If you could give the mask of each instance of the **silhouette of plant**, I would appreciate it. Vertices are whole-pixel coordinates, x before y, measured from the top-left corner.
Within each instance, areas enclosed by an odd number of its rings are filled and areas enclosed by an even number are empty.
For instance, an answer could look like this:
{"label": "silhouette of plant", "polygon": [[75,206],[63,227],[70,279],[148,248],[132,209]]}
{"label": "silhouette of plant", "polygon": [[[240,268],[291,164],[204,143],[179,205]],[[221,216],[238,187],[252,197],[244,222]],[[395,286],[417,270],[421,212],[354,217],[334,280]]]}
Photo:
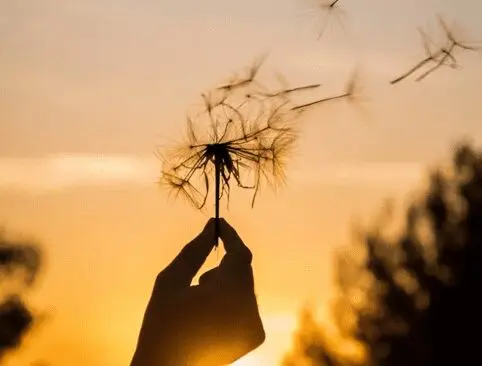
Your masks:
{"label": "silhouette of plant", "polygon": [[0,231],[0,280],[4,277],[10,277],[16,274],[22,276],[25,284],[30,285],[34,282],[40,266],[40,256],[38,248],[30,243],[12,242],[7,240],[4,233]]}
{"label": "silhouette of plant", "polygon": [[395,84],[407,78],[417,71],[427,66],[431,66],[429,68],[419,75],[416,79],[416,81],[421,81],[438,69],[443,66],[448,66],[454,69],[459,68],[454,53],[457,49],[468,51],[478,51],[482,49],[479,47],[471,46],[459,40],[459,37],[455,36],[453,31],[442,17],[438,15],[438,22],[444,33],[445,38],[444,45],[434,48],[434,43],[422,29],[419,29],[426,54],[426,57],[420,61],[406,72],[390,82],[391,84]]}
{"label": "silhouette of plant", "polygon": [[296,123],[302,112],[309,108],[327,101],[351,96],[351,90],[343,94],[303,104],[296,104],[292,98],[299,93],[317,89],[321,84],[315,84],[277,89],[270,89],[259,82],[257,78],[263,59],[255,61],[244,76],[235,76],[229,82],[201,95],[203,100],[201,111],[187,117],[187,141],[161,154],[161,158],[164,162],[161,181],[175,192],[175,196],[182,195],[197,209],[203,209],[214,181],[215,218],[219,218],[219,205],[222,197],[226,196],[228,205],[232,181],[240,188],[253,190],[252,207],[263,181],[274,187],[283,182],[285,177],[284,167],[286,160],[296,141],[298,127]]}
{"label": "silhouette of plant", "polygon": [[[363,364],[376,366],[466,364],[478,363],[479,355],[478,333],[482,326],[482,300],[479,293],[482,282],[482,152],[462,143],[455,151],[451,172],[436,171],[432,174],[428,191],[424,196],[412,203],[407,211],[401,233],[396,235],[388,235],[380,227],[360,233],[360,242],[338,257],[337,282],[340,291],[333,308],[335,324],[340,336],[353,341],[363,348],[365,356]],[[343,359],[336,353],[336,349],[323,338],[314,342],[306,342],[295,349],[295,356],[308,361],[308,365],[356,365],[356,360]],[[314,331],[305,328],[300,330],[300,334],[310,334]],[[312,355],[325,355],[323,360]],[[326,334],[321,328],[317,334]]]}
{"label": "silhouette of plant", "polygon": [[41,255],[39,249],[36,245],[29,243],[14,241],[7,239],[4,233],[0,231],[0,282],[4,284],[8,281],[14,281],[16,285],[22,286],[11,291],[11,286],[8,287],[2,286],[0,294],[0,362],[7,353],[20,345],[22,339],[31,327],[34,321],[34,316],[25,304],[20,295],[24,287],[29,287],[33,285],[35,281],[40,268],[41,260]]}

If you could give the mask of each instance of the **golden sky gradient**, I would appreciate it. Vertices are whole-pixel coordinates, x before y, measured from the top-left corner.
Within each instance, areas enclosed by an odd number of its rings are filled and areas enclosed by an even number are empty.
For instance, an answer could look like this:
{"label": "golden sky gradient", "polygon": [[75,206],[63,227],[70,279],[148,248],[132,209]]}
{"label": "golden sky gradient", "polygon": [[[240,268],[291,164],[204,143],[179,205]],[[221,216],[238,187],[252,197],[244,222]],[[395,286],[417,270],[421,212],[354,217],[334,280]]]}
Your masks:
{"label": "golden sky gradient", "polygon": [[[111,366],[128,364],[155,274],[200,230],[212,212],[199,213],[181,201],[173,201],[155,184],[161,166],[154,156],[155,145],[181,136],[186,107],[198,102],[198,94],[246,66],[259,54],[270,51],[262,72],[282,71],[291,84],[322,82],[321,94],[339,91],[355,65],[361,69],[364,101],[361,105],[333,104],[310,114],[304,122],[299,148],[287,168],[288,184],[276,193],[265,189],[252,210],[246,193],[236,193],[225,215],[253,251],[258,299],[268,335],[266,343],[238,365],[273,365],[288,347],[298,311],[307,300],[317,303],[323,315],[330,296],[332,250],[349,243],[351,222],[370,220],[388,196],[404,202],[425,180],[426,168],[448,156],[451,144],[466,136],[482,142],[482,67],[480,54],[461,53],[457,58],[463,68],[458,71],[445,67],[421,83],[408,80],[393,87],[387,83],[424,56],[416,26],[426,26],[437,36],[435,13],[440,12],[460,25],[469,39],[482,40],[481,1],[447,1],[339,1],[345,12],[341,25],[335,21],[320,41],[316,41],[316,15],[311,0],[196,1],[108,0],[61,1],[0,0],[0,222],[11,232],[35,237],[42,243],[48,256],[45,270],[31,300],[40,311],[47,311],[47,318],[8,365],[24,365],[31,360],[44,359],[55,365]],[[205,268],[215,265],[223,253],[212,254]]]}

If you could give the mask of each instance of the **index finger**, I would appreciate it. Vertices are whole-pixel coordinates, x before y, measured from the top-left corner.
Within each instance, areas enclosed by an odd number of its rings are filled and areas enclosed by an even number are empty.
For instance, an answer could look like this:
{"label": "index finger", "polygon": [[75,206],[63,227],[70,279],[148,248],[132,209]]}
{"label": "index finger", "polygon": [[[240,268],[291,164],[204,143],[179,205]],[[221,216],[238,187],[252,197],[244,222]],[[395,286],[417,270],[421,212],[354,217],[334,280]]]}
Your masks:
{"label": "index finger", "polygon": [[185,245],[179,254],[175,258],[158,276],[158,281],[172,287],[185,287],[189,286],[193,278],[202,266],[215,244],[214,225],[214,219],[212,217],[207,223],[201,233],[195,237],[192,241]]}

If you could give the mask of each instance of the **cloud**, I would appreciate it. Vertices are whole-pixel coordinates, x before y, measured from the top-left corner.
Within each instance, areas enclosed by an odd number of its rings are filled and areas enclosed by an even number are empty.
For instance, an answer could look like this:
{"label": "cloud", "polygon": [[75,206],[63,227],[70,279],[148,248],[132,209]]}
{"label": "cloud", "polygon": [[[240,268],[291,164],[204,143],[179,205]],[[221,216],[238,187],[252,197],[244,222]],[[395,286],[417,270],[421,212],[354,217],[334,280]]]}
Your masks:
{"label": "cloud", "polygon": [[[47,156],[40,158],[0,158],[0,190],[18,190],[30,193],[39,193],[81,186],[149,186],[158,181],[161,167],[160,162],[154,157],[145,157],[114,155],[86,155],[63,154]],[[335,163],[327,164],[312,170],[289,170],[290,182],[297,184],[312,184],[330,186],[385,186],[415,184],[422,179],[424,170],[423,165],[418,163],[380,163],[365,162],[361,163]]]}
{"label": "cloud", "polygon": [[153,184],[158,180],[159,162],[154,158],[147,158],[130,156],[82,155],[64,154],[66,155],[57,155],[40,158],[0,158],[0,189],[10,189],[26,191],[32,193],[56,190],[79,186],[104,186],[127,185],[142,185]]}

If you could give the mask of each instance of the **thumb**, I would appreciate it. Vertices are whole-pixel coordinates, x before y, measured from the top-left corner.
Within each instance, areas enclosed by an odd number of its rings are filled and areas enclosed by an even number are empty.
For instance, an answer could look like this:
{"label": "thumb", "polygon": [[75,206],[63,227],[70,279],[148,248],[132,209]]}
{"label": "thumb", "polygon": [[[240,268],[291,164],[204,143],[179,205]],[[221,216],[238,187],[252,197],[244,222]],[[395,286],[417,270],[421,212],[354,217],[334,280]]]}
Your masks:
{"label": "thumb", "polygon": [[246,262],[250,264],[252,260],[252,254],[249,248],[245,244],[240,237],[236,231],[224,218],[219,218],[219,224],[220,238],[222,239],[224,247],[226,251],[226,256],[224,257],[234,258],[238,261]]}

